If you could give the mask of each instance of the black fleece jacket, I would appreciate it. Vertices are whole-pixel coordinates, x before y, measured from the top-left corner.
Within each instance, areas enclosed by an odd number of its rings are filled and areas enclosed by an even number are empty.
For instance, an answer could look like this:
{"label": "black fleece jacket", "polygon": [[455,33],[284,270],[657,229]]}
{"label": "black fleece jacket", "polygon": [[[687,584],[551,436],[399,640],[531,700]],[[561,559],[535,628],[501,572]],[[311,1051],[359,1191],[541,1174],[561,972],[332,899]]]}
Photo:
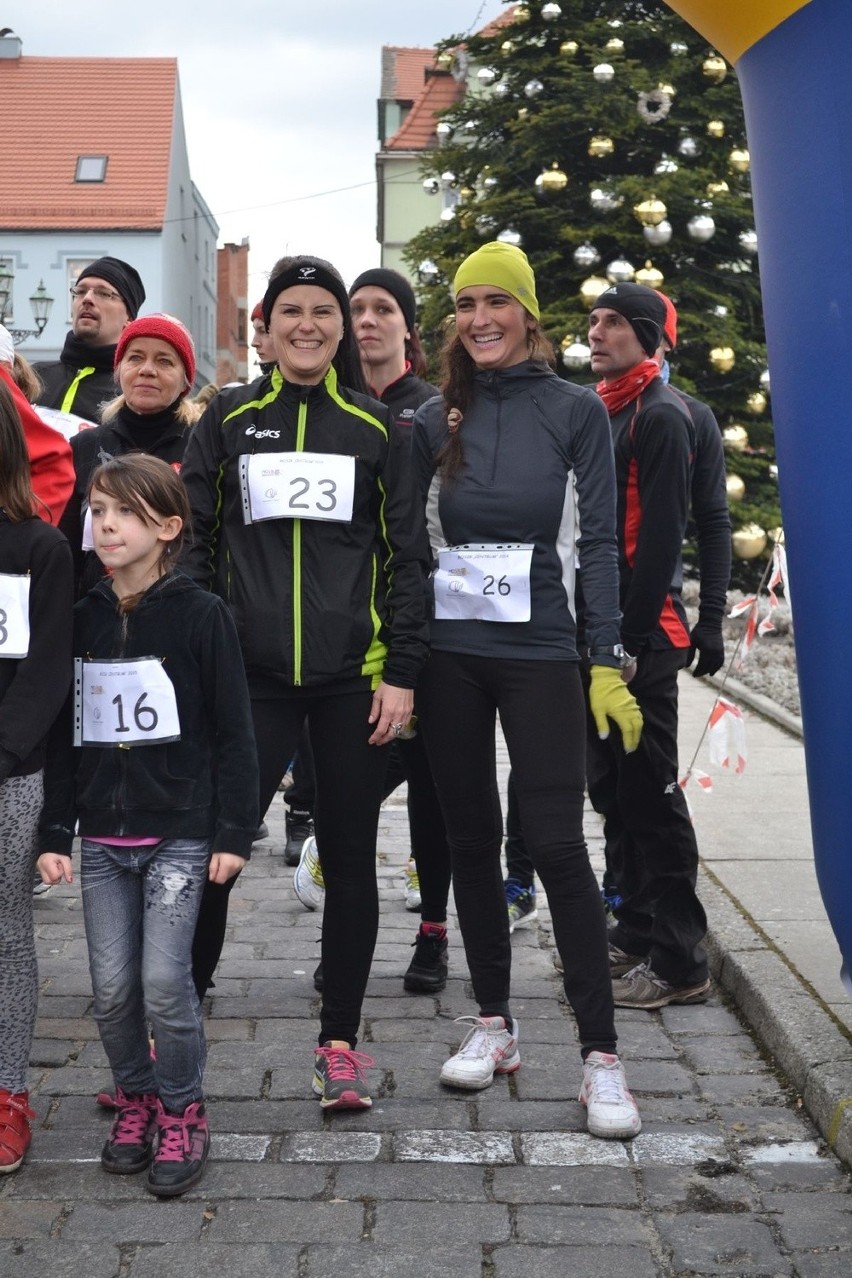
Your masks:
{"label": "black fleece jacket", "polygon": [[111,583],[102,580],[74,609],[73,654],[80,659],[158,656],[175,689],[180,725],[180,740],[132,747],[72,747],[72,698],[52,735],[46,775],[46,799],[39,832],[40,851],[70,853],[76,819],[82,836],[129,836],[173,838],[212,838],[213,852],[228,852],[248,858],[258,825],[257,800],[258,778],[255,742],[244,671],[236,634],[227,609],[218,597],[202,590],[175,569],[149,588],[127,618],[120,616]]}

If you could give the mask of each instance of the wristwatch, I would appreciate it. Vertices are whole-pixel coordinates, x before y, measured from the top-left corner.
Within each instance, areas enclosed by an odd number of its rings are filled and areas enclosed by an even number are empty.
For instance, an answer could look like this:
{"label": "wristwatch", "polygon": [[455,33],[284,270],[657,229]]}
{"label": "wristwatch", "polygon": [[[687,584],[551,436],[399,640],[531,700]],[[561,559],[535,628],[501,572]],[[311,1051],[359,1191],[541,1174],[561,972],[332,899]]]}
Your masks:
{"label": "wristwatch", "polygon": [[619,643],[606,648],[589,650],[589,655],[590,661],[594,662],[596,658],[605,657],[616,660],[619,669],[624,670],[634,662],[635,658],[626,651],[623,645]]}

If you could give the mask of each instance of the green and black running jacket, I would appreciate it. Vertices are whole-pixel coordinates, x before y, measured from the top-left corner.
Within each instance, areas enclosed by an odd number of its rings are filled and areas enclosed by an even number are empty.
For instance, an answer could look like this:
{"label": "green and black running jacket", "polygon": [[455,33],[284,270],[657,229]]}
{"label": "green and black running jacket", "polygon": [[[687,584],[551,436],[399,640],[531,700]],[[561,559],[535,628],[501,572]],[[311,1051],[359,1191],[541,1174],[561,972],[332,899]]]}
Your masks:
{"label": "green and black running jacket", "polygon": [[[338,386],[334,368],[314,387],[286,383],[278,368],[247,386],[228,388],[215,397],[192,433],[181,469],[192,507],[193,537],[182,566],[191,577],[228,601],[238,630],[251,690],[305,686],[360,680],[374,688],[381,679],[394,686],[413,688],[428,651],[425,583],[430,565],[422,503],[416,495],[406,437],[394,426],[388,409],[369,397]],[[284,518],[245,524],[239,474],[241,455],[291,452],[344,454],[356,458],[352,522]]]}

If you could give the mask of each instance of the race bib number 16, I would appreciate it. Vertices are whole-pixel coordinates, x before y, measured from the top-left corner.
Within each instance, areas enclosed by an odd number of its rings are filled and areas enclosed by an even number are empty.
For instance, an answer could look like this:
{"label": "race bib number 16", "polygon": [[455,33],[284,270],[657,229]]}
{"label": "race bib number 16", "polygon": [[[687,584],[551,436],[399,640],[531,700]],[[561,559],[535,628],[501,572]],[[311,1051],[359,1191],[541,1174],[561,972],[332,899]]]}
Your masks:
{"label": "race bib number 16", "polygon": [[78,746],[97,746],[130,747],[179,740],[180,726],[174,687],[159,658],[151,656],[133,659],[99,660],[75,659],[74,706],[74,744]]}
{"label": "race bib number 16", "polygon": [[530,593],[530,573],[533,544],[501,544],[461,545],[440,549],[438,557],[438,567],[434,575],[435,614],[436,620],[473,620],[503,622],[528,622],[531,616]]}

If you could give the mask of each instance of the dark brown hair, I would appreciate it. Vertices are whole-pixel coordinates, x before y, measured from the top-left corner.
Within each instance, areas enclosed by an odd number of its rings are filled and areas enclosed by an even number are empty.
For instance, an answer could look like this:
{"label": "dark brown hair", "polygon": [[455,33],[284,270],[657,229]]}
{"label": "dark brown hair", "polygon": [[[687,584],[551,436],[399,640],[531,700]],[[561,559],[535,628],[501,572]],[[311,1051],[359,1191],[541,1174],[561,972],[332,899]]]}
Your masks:
{"label": "dark brown hair", "polygon": [[12,396],[6,384],[0,379],[0,504],[11,522],[21,522],[31,517],[36,510],[36,499],[32,489],[30,465],[24,430]]}
{"label": "dark brown hair", "polygon": [[[473,397],[476,366],[452,325],[440,354],[441,366],[440,384],[448,419],[448,436],[435,458],[444,479],[451,482],[457,478],[463,464],[464,456],[461,434],[463,419]],[[544,333],[538,320],[525,312],[533,322],[527,330],[527,359],[543,365],[554,363],[553,345]],[[449,426],[449,419],[451,412],[456,419],[454,430]]]}
{"label": "dark brown hair", "polygon": [[[91,504],[93,489],[98,490],[125,504],[137,517],[147,524],[152,522],[146,506],[162,519],[179,516],[183,525],[176,538],[164,543],[158,564],[159,574],[163,575],[172,569],[190,532],[191,516],[188,498],[184,484],[174,469],[159,458],[140,452],[131,452],[103,463],[92,473],[86,497]],[[120,612],[130,611],[138,603],[139,595],[133,595],[121,601]]]}
{"label": "dark brown hair", "polygon": [[324,258],[308,255],[286,255],[277,260],[268,275],[271,282],[295,265],[317,266],[339,280],[340,295],[336,297],[343,320],[343,335],[332,360],[340,385],[363,394],[369,393],[361,365],[360,354],[353,332],[348,298],[342,277],[333,264]]}

